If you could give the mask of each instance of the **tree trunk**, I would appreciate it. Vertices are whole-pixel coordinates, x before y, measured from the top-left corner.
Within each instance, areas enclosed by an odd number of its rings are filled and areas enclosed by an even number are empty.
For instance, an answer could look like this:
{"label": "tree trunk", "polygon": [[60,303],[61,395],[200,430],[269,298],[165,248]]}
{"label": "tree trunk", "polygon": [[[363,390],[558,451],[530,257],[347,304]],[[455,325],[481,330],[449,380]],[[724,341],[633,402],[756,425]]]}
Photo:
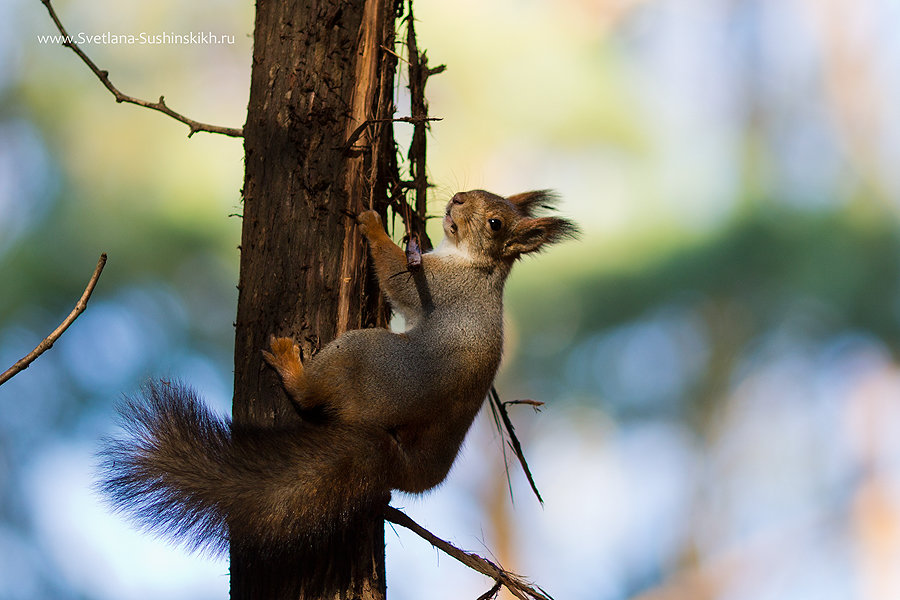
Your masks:
{"label": "tree trunk", "polygon": [[[386,325],[388,314],[369,268],[367,256],[353,216],[371,206],[385,214],[389,173],[395,164],[392,126],[383,121],[360,128],[366,121],[391,118],[396,59],[382,48],[394,47],[394,5],[386,0],[343,2],[339,0],[258,0],[248,117],[245,127],[245,175],[238,311],[236,319],[234,424],[276,426],[299,418],[282,391],[276,374],[260,358],[271,334],[293,336],[301,346],[304,360],[346,329]],[[248,556],[231,551],[231,595],[233,599],[265,598],[274,600],[319,597],[303,584],[310,575],[307,561],[299,558]],[[340,588],[329,592],[326,597],[357,597],[371,600],[385,598],[383,521],[380,515],[372,515],[369,530],[349,541],[343,555],[330,557]]]}

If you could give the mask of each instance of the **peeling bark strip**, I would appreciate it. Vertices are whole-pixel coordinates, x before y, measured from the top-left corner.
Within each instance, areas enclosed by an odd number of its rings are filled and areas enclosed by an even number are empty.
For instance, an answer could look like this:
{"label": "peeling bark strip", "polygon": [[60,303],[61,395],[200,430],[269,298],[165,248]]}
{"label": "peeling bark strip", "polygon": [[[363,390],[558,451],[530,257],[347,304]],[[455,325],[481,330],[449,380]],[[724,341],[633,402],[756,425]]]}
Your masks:
{"label": "peeling bark strip", "polygon": [[[394,22],[392,11],[385,0],[368,0],[364,6],[363,21],[360,28],[354,82],[351,92],[350,107],[351,111],[340,140],[347,140],[359,126],[371,119],[388,117],[394,111],[390,101],[387,106],[379,106],[382,74],[391,80],[389,89],[393,89],[393,67],[390,74],[379,73],[379,66],[382,60],[387,60],[387,55],[380,49],[383,45],[392,43]],[[354,290],[354,281],[358,279],[366,263],[365,250],[361,243],[355,222],[345,218],[344,225],[336,335],[360,326],[358,322],[351,326],[351,294],[359,295],[358,287]],[[383,127],[374,136],[368,134],[368,128],[364,128],[357,143],[365,150],[348,157],[347,173],[344,182],[347,199],[346,209],[353,214],[375,205],[374,181],[369,181],[370,164],[380,158],[372,153],[379,134],[383,133]],[[394,63],[392,56],[389,62]]]}
{"label": "peeling bark strip", "polygon": [[[245,182],[238,310],[236,324],[234,426],[276,426],[297,418],[271,370],[263,368],[260,352],[270,334],[295,336],[306,357],[346,329],[387,324],[387,312],[371,273],[354,215],[371,206],[385,213],[387,169],[396,164],[391,123],[365,127],[349,152],[343,143],[366,119],[391,118],[396,58],[380,48],[394,46],[394,8],[385,0],[348,3],[337,0],[298,0],[287,2],[260,0],[257,5],[250,97],[245,133]],[[371,517],[371,527],[328,557],[303,557],[300,548],[293,556],[232,556],[232,599],[285,599],[348,596],[379,600],[385,596],[383,524],[380,515]],[[311,579],[332,592],[316,591]]]}

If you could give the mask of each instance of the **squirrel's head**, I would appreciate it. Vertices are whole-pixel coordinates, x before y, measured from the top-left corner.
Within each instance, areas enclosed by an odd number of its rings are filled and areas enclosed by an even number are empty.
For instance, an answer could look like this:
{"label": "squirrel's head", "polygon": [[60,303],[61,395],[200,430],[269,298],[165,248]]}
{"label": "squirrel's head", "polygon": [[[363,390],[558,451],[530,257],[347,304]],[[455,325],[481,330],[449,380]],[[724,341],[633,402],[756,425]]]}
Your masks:
{"label": "squirrel's head", "polygon": [[446,243],[477,260],[490,263],[503,262],[510,264],[524,254],[539,251],[545,246],[578,235],[578,229],[575,224],[564,218],[536,215],[543,210],[552,210],[557,199],[553,193],[547,190],[527,192],[505,198],[482,190],[455,193],[447,205],[443,223]]}

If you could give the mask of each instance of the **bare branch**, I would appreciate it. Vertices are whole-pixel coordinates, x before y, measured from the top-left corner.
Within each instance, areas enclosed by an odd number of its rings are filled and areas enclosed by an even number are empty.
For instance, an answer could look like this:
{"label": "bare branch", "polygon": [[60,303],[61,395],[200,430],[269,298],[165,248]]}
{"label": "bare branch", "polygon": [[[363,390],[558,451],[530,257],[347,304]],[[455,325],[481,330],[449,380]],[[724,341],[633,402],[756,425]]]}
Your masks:
{"label": "bare branch", "polygon": [[51,347],[72,323],[85,309],[107,260],[107,255],[102,253],[93,274],[76,306],[61,324],[49,335],[40,342],[36,348],[0,375],[0,385],[1,385],[26,368],[39,356]]}
{"label": "bare branch", "polygon": [[404,527],[417,534],[435,547],[468,567],[493,579],[507,588],[513,595],[521,600],[553,600],[547,593],[529,584],[519,576],[507,571],[490,561],[478,555],[464,551],[439,538],[418,524],[403,512],[388,505],[385,510],[385,519],[390,522]]}
{"label": "bare branch", "polygon": [[410,0],[406,19],[407,25],[407,56],[410,99],[410,112],[413,118],[420,119],[414,126],[413,134],[408,151],[409,168],[415,195],[414,215],[406,215],[407,226],[412,228],[411,216],[417,216],[419,223],[425,223],[428,183],[426,167],[427,142],[426,137],[426,128],[428,124],[428,106],[425,96],[425,88],[429,77],[444,70],[444,66],[429,68],[425,52],[419,53],[415,31],[415,20],[412,1]]}
{"label": "bare branch", "polygon": [[198,132],[216,133],[233,137],[242,137],[244,131],[240,128],[230,128],[202,123],[191,119],[170,109],[165,103],[164,97],[160,96],[158,102],[151,102],[127,95],[123,93],[112,84],[106,70],[102,70],[89,58],[71,38],[58,17],[52,5],[50,0],[41,0],[58,30],[64,39],[62,45],[70,48],[90,69],[114,96],[117,103],[125,102],[158,111],[170,117],[187,125],[190,130],[188,137]]}

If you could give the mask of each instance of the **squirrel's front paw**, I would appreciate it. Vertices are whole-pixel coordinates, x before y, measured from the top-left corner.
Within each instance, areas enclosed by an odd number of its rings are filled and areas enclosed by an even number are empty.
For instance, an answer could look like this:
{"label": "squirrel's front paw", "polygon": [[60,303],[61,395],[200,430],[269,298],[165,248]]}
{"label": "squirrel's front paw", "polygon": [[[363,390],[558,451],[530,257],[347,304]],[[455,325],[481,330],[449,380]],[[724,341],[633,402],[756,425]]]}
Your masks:
{"label": "squirrel's front paw", "polygon": [[363,235],[368,236],[371,232],[375,231],[382,226],[382,221],[380,216],[375,210],[368,210],[358,215],[357,220],[360,227],[360,230]]}

